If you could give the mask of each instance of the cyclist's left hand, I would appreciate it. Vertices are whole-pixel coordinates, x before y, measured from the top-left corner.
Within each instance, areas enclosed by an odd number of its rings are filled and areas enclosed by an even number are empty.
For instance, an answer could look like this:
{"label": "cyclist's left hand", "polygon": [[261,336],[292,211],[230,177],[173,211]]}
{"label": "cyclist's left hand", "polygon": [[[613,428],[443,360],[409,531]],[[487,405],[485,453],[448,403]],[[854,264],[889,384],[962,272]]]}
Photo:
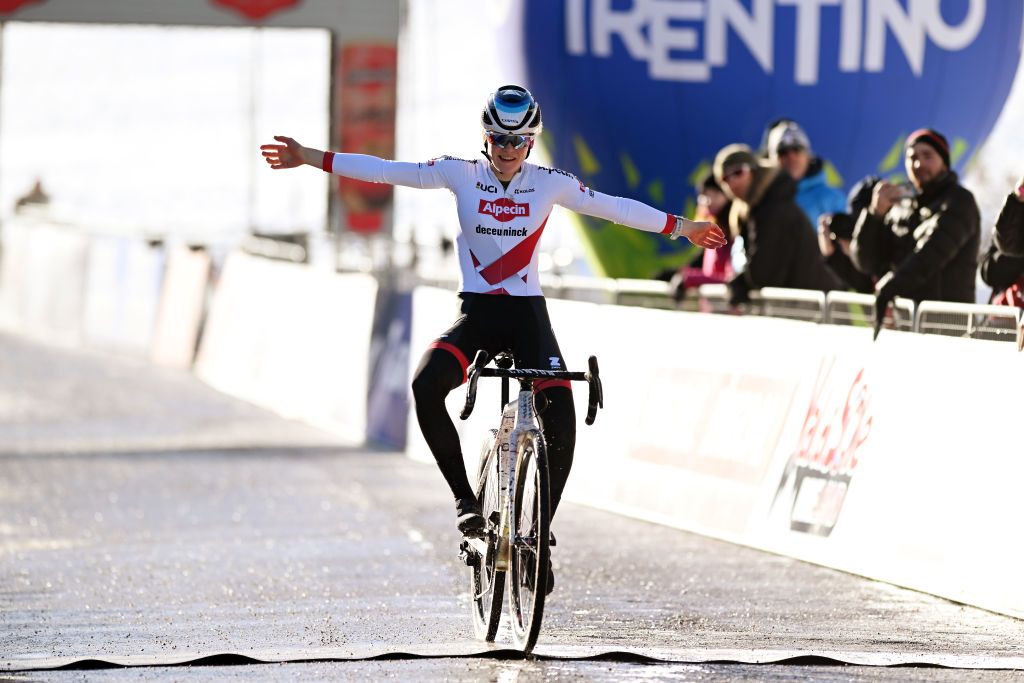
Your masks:
{"label": "cyclist's left hand", "polygon": [[725,235],[721,228],[712,222],[696,221],[682,231],[682,235],[686,237],[694,244],[698,246],[710,249],[716,249],[725,245],[727,242]]}

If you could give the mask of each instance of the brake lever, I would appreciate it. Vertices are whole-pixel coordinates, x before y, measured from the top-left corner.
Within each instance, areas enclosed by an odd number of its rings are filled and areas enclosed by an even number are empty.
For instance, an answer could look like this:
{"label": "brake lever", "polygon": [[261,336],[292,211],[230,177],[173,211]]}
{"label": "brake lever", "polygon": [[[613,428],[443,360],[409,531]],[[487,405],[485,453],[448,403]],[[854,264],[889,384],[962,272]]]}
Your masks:
{"label": "brake lever", "polygon": [[603,408],[603,387],[600,378],[598,365],[596,356],[590,356],[588,360],[589,371],[586,374],[589,389],[588,410],[587,416],[584,422],[589,426],[595,422],[598,408]]}
{"label": "brake lever", "polygon": [[467,370],[467,391],[465,404],[463,409],[460,414],[460,419],[465,420],[470,416],[474,408],[475,404],[477,384],[479,377],[479,372],[487,363],[489,359],[488,354],[483,350],[479,350],[476,355],[473,362]]}

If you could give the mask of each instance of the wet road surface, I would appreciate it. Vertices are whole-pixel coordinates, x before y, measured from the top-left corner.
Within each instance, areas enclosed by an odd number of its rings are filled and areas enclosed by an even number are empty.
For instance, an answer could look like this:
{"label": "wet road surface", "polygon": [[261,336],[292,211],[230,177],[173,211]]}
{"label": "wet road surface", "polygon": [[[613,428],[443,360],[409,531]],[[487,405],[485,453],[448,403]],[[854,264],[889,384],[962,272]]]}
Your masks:
{"label": "wet road surface", "polygon": [[[0,334],[0,680],[128,679],[363,680],[391,676],[424,680],[1019,680],[1024,663],[1024,622],[815,566],[578,506],[564,505],[554,526],[556,582],[534,661],[517,660],[504,625],[494,647],[472,640],[465,569],[457,563],[453,508],[437,470],[392,453],[364,449],[221,395],[189,376],[120,357],[52,349]],[[86,661],[134,665],[128,669],[28,671]],[[978,669],[864,667],[897,663],[940,664]],[[218,666],[164,667],[212,656]]]}

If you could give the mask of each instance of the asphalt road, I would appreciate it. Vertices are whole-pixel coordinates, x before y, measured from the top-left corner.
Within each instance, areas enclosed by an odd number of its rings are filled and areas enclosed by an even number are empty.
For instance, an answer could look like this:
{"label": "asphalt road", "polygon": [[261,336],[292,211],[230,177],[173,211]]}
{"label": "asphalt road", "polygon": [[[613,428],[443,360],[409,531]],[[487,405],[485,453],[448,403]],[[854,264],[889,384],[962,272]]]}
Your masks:
{"label": "asphalt road", "polygon": [[1024,622],[800,562],[575,505],[564,505],[554,526],[556,583],[534,660],[524,661],[515,654],[505,625],[493,647],[471,639],[466,570],[457,563],[453,509],[437,470],[395,454],[362,448],[217,393],[189,375],[110,355],[53,349],[0,334],[0,680],[242,679],[359,680],[399,677],[421,680],[898,680],[902,681],[1019,680],[1024,666]]}

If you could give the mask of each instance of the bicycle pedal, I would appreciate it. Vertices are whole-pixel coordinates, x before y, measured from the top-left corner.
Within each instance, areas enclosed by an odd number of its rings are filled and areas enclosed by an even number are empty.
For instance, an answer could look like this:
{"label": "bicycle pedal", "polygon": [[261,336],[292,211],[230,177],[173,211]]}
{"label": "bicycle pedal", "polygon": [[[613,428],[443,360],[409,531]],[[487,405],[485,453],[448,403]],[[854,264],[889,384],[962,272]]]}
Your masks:
{"label": "bicycle pedal", "polygon": [[459,558],[467,567],[475,567],[479,566],[479,555],[471,546],[469,540],[463,540],[460,545],[459,554]]}

